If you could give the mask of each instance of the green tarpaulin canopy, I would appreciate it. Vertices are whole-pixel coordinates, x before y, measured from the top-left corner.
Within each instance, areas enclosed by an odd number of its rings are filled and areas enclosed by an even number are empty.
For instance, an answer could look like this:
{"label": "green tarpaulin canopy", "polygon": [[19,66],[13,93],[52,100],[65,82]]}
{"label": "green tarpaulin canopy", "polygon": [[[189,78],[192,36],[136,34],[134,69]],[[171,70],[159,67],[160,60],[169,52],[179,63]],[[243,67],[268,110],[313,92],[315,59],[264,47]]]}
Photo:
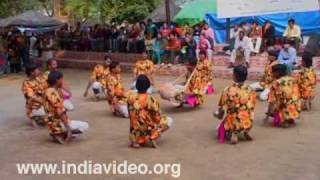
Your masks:
{"label": "green tarpaulin canopy", "polygon": [[182,9],[174,18],[174,22],[175,22],[181,25],[188,24],[192,26],[197,24],[204,20],[205,15],[208,13],[216,13],[217,9],[217,1],[215,0],[195,0],[191,2],[186,4]]}

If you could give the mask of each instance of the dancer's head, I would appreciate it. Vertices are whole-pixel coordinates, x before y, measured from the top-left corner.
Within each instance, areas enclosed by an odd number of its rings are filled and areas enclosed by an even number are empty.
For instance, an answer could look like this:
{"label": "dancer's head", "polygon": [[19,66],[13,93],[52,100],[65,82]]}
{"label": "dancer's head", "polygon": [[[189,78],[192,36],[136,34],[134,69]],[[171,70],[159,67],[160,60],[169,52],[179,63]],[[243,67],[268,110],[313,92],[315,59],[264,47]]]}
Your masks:
{"label": "dancer's head", "polygon": [[287,75],[287,66],[283,64],[279,64],[272,66],[272,73],[274,78],[277,79],[281,78],[282,77]]}
{"label": "dancer's head", "polygon": [[110,71],[113,73],[118,74],[116,73],[121,73],[121,68],[120,63],[116,61],[112,61],[109,66]]}
{"label": "dancer's head", "polygon": [[53,71],[48,75],[48,79],[47,82],[49,85],[49,87],[55,87],[59,88],[62,87],[63,81],[63,73],[62,73],[58,71]]}
{"label": "dancer's head", "polygon": [[279,55],[279,51],[278,51],[274,49],[270,49],[268,52],[268,59],[271,63],[272,62],[277,60]]}
{"label": "dancer's head", "polygon": [[104,60],[105,66],[109,66],[112,61],[112,60],[111,56],[107,55],[104,57]]}
{"label": "dancer's head", "polygon": [[151,85],[150,81],[148,77],[144,75],[140,75],[137,77],[136,84],[136,88],[139,94],[141,94],[146,93],[148,89],[149,89]]}
{"label": "dancer's head", "polygon": [[57,61],[53,59],[49,59],[47,62],[47,69],[50,71],[56,71],[58,69],[58,65]]}
{"label": "dancer's head", "polygon": [[302,60],[302,66],[308,68],[312,67],[313,65],[313,58],[311,54],[305,53],[304,55],[303,53]]}
{"label": "dancer's head", "polygon": [[248,72],[247,67],[246,67],[242,65],[234,67],[233,72],[233,80],[237,83],[242,83],[246,81],[247,80]]}
{"label": "dancer's head", "polygon": [[29,77],[33,77],[33,78],[37,77],[40,73],[40,71],[38,65],[34,64],[30,64],[26,67],[26,71],[25,71],[27,76]]}

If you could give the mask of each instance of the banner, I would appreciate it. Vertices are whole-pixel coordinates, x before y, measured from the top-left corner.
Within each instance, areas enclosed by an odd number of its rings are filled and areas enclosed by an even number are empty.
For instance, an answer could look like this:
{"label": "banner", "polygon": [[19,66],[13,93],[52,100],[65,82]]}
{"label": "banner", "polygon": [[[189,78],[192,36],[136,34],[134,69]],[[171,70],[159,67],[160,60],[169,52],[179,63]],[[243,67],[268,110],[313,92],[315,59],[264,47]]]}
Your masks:
{"label": "banner", "polygon": [[253,16],[271,14],[282,13],[297,12],[314,11],[319,10],[319,0],[218,0],[218,4],[217,9],[218,18],[225,18],[240,17]]}

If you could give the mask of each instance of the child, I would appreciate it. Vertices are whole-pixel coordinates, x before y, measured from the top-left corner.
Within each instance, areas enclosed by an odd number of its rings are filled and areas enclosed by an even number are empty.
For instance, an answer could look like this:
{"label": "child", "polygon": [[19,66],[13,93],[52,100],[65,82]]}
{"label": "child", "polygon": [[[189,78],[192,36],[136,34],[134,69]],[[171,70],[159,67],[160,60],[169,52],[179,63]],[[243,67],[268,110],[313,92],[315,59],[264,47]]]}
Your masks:
{"label": "child", "polygon": [[268,99],[268,95],[270,91],[270,87],[272,83],[274,80],[272,74],[272,67],[277,64],[278,64],[277,58],[279,53],[275,50],[271,50],[269,51],[268,52],[268,62],[266,66],[265,67],[264,74],[260,82],[257,82],[250,85],[251,88],[256,91],[261,90],[263,90],[262,91],[259,97],[261,99],[259,100],[265,101]]}
{"label": "child", "polygon": [[106,85],[107,93],[107,97],[108,101],[111,106],[111,110],[115,116],[120,116],[125,118],[129,117],[128,113],[127,102],[127,93],[124,89],[121,82],[121,67],[119,63],[120,62],[112,61],[109,66],[110,73],[108,76],[106,80],[107,84]]}
{"label": "child", "polygon": [[128,98],[128,105],[130,121],[130,133],[129,137],[131,142],[130,146],[134,148],[138,148],[149,143],[150,143],[152,147],[156,148],[156,144],[155,140],[159,138],[161,134],[165,131],[170,127],[172,123],[172,119],[168,117],[161,115],[159,104],[157,100],[156,100],[150,95],[147,92],[151,84],[149,79],[146,75],[141,75],[137,77],[136,88],[138,92],[137,94],[135,93],[130,94]]}
{"label": "child", "polygon": [[218,111],[216,111],[214,115],[219,119],[224,119],[222,123],[223,123],[226,133],[227,134],[231,135],[231,144],[238,144],[238,136],[241,132],[247,140],[252,140],[251,135],[250,137],[249,132],[253,125],[254,113],[256,102],[256,93],[247,85],[245,83],[248,73],[246,66],[236,66],[233,71],[233,76],[234,84],[224,89],[221,96],[219,103],[219,107]]}
{"label": "child", "polygon": [[203,75],[202,80],[205,81],[206,85],[205,89],[205,93],[210,95],[211,94],[213,93],[213,65],[211,61],[212,60],[207,59],[206,53],[205,51],[201,51],[199,54],[199,63],[197,66],[197,71],[198,71]]}
{"label": "child", "polygon": [[47,113],[46,121],[50,134],[54,141],[56,141],[61,144],[63,144],[69,141],[77,134],[81,134],[90,127],[89,126],[88,123],[80,121],[74,121],[69,119],[63,102],[63,98],[59,92],[59,90],[62,86],[64,82],[62,73],[57,71],[51,71],[48,77],[48,83],[49,87],[46,91],[44,95],[44,106]]}
{"label": "child", "polygon": [[283,64],[278,64],[274,66],[273,65],[272,70],[273,76],[275,80],[271,86],[269,95],[268,100],[269,104],[268,108],[267,115],[265,122],[267,121],[269,116],[274,117],[274,122],[273,122],[275,126],[280,126],[284,128],[289,127],[289,124],[294,124],[297,119],[299,118],[301,105],[300,94],[299,86],[296,80],[292,77],[288,76],[287,66]]}
{"label": "child", "polygon": [[22,90],[23,93],[26,100],[26,112],[28,117],[31,121],[32,125],[35,127],[44,123],[44,120],[45,112],[43,108],[43,98],[44,90],[42,85],[41,84],[37,79],[40,75],[40,71],[37,65],[33,64],[31,64],[26,67],[26,72],[27,78],[23,81]]}
{"label": "child", "polygon": [[302,64],[303,68],[301,72],[298,73],[297,78],[300,89],[300,92],[302,100],[302,109],[305,110],[310,110],[311,108],[313,98],[314,100],[315,94],[315,90],[317,82],[317,79],[315,71],[312,67],[313,66],[312,57],[311,55],[305,54],[302,58]]}

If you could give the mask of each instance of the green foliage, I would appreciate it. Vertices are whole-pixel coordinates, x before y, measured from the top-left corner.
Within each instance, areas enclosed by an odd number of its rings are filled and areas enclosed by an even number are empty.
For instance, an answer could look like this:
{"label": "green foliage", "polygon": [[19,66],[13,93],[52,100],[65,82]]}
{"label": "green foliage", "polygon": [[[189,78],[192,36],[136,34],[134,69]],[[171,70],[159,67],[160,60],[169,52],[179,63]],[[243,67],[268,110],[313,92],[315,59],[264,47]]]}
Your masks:
{"label": "green foliage", "polygon": [[84,21],[88,20],[92,20],[101,22],[112,21],[120,22],[124,20],[127,20],[131,22],[136,22],[144,19],[160,2],[160,0],[85,0],[81,1],[75,0],[66,0],[66,10],[72,13],[75,18]]}
{"label": "green foliage", "polygon": [[53,1],[51,0],[0,0],[0,18],[4,18],[9,16],[13,16],[24,12],[28,10],[46,10],[44,11],[48,14],[46,15],[52,16],[53,14]]}

